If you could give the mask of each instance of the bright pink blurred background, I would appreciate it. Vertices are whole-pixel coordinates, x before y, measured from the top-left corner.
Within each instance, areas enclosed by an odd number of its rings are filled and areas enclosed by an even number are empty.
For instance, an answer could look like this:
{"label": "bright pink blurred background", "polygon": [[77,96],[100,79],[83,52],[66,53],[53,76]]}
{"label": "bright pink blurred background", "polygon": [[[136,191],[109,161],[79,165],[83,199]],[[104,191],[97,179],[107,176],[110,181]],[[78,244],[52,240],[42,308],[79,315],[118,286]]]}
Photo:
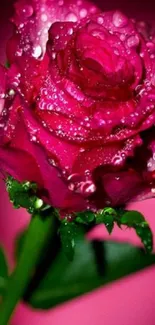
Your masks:
{"label": "bright pink blurred background", "polygon": [[[28,307],[21,304],[17,309],[15,316],[11,323],[11,325],[41,325],[62,325],[66,324],[71,325],[104,325],[114,325],[117,323],[120,325],[155,325],[155,315],[154,311],[155,299],[155,267],[151,267],[145,270],[97,290],[92,293],[79,298],[47,312],[41,312],[30,310]],[[9,202],[7,195],[5,191],[3,182],[1,180],[0,185],[0,243],[2,243],[7,253],[9,263],[12,264],[13,258],[13,242],[17,234],[28,223],[29,217],[24,210],[14,210]],[[128,3],[122,0],[117,1],[113,0],[109,1],[101,6],[105,9],[121,8],[129,15],[140,19],[155,20],[155,5],[152,0],[148,1],[132,0]],[[0,7],[0,33],[1,47],[0,60],[4,62],[5,52],[6,36],[11,33],[11,27],[8,23],[8,18],[11,13],[11,1],[6,0],[1,2]],[[155,234],[155,219],[154,215],[155,199],[132,205],[132,208],[137,209],[145,214]],[[122,231],[115,229],[112,239],[126,240],[138,245],[140,244],[136,235],[130,230]],[[94,231],[92,235],[96,237],[107,238],[108,236],[103,226]]]}

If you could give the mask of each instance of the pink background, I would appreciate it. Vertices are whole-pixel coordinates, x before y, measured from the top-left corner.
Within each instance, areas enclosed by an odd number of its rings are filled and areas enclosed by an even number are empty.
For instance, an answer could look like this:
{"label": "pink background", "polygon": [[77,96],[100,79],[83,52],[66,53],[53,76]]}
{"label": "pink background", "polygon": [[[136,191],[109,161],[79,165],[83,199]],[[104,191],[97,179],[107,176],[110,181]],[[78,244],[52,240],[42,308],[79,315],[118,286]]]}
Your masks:
{"label": "pink background", "polygon": [[[10,325],[29,325],[33,323],[37,325],[60,325],[64,324],[85,325],[113,325],[117,323],[120,325],[155,325],[155,314],[154,310],[155,302],[155,267],[149,267],[149,268],[136,274],[99,289],[90,294],[88,294],[47,312],[42,312],[34,311],[22,304],[18,306],[17,310],[13,319]],[[13,242],[18,232],[27,224],[29,217],[24,210],[14,210],[8,200],[2,181],[0,183],[0,242],[5,247],[10,265],[13,263]],[[113,0],[102,6],[106,9],[122,8],[130,15],[137,16],[141,19],[155,19],[155,13],[153,1],[148,1],[132,0],[128,3],[122,0],[116,1]],[[6,37],[10,32],[10,27],[8,23],[8,17],[11,11],[10,6],[11,1],[1,2],[0,19],[1,61],[4,60],[4,50],[6,41]],[[132,205],[132,208],[137,209],[145,214],[155,234],[155,221],[154,212],[155,200],[150,200]],[[117,227],[111,238],[121,240],[132,242],[137,245],[141,245],[134,232],[128,230],[120,231]],[[109,237],[103,227],[100,227],[92,232],[92,236],[103,238]]]}

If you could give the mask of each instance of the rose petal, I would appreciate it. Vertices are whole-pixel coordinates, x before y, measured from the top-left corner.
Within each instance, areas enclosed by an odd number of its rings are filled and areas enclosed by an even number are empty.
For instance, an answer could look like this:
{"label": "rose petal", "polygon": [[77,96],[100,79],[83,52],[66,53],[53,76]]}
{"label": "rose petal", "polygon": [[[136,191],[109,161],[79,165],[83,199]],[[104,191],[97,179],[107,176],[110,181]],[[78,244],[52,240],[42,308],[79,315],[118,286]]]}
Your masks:
{"label": "rose petal", "polygon": [[47,41],[48,37],[48,31],[52,23],[56,21],[72,21],[74,22],[79,20],[90,14],[97,12],[98,10],[91,2],[84,0],[80,1],[66,0],[61,0],[57,1],[53,0],[18,0],[15,5],[15,14],[13,18],[13,21],[16,27],[16,34],[12,38],[8,45],[7,52],[9,61],[12,62],[14,61],[16,57],[26,54],[32,56],[36,58],[40,58],[44,55]]}
{"label": "rose petal", "polygon": [[[61,174],[60,178],[59,170],[55,167],[50,164],[45,150],[36,143],[30,140],[29,136],[23,123],[22,118],[20,120],[16,128],[16,132],[12,142],[7,146],[0,150],[0,161],[1,169],[8,173],[20,181],[24,181],[24,180],[37,182],[40,188],[41,189],[46,190],[45,195],[46,200],[55,207],[63,209],[72,210],[81,210],[85,208],[86,203],[84,199],[79,195],[75,193],[70,191],[67,184],[64,180]],[[46,194],[48,192],[48,197]]]}
{"label": "rose petal", "polygon": [[144,185],[143,180],[139,174],[133,170],[129,170],[129,171],[120,172],[108,174],[108,173],[103,176],[102,179],[102,185],[109,199],[112,206],[120,206],[125,204],[135,197],[136,195],[144,189]]}
{"label": "rose petal", "polygon": [[1,115],[4,105],[5,99],[6,83],[7,71],[4,67],[0,65],[0,115]]}

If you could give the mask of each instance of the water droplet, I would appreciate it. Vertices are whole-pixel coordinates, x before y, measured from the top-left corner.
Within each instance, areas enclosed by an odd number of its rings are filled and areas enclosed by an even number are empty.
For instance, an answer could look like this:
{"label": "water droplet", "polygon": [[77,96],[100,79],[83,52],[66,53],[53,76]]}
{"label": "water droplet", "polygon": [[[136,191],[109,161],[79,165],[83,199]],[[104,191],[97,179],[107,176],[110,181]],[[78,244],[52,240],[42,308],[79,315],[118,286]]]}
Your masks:
{"label": "water droplet", "polygon": [[20,6],[22,7],[18,8],[17,12],[19,16],[23,18],[27,18],[31,16],[32,16],[33,12],[33,7],[29,5],[24,5],[26,6]]}
{"label": "water droplet", "polygon": [[75,191],[76,189],[76,187],[74,183],[70,183],[68,186],[68,189],[71,191]]}
{"label": "water droplet", "polygon": [[88,196],[92,194],[96,191],[96,187],[94,183],[91,181],[86,181],[88,182],[83,182],[81,185],[81,191],[84,195]]}
{"label": "water droplet", "polygon": [[8,93],[9,95],[9,96],[13,97],[15,94],[15,90],[14,89],[10,89]]}
{"label": "water droplet", "polygon": [[40,209],[43,205],[43,203],[44,203],[42,199],[37,198],[35,203],[35,207],[36,209]]}
{"label": "water droplet", "polygon": [[46,22],[48,18],[46,14],[44,12],[41,16],[41,18],[42,22]]}
{"label": "water droplet", "polygon": [[80,148],[79,152],[81,153],[85,152],[85,148]]}
{"label": "water droplet", "polygon": [[104,21],[103,16],[102,18],[101,16],[97,18],[98,25],[99,24],[101,24],[102,25]]}
{"label": "water droplet", "polygon": [[4,99],[6,96],[6,94],[5,93],[1,93],[0,95],[0,99]]}
{"label": "water droplet", "polygon": [[31,138],[31,141],[36,142],[37,140],[36,136],[33,135]]}
{"label": "water droplet", "polygon": [[55,167],[57,167],[57,162],[53,159],[49,158],[48,161],[50,164],[51,165]]}
{"label": "water droplet", "polygon": [[138,35],[134,35],[134,36],[129,37],[127,41],[128,48],[129,47],[137,47],[138,46],[140,41]]}
{"label": "water droplet", "polygon": [[155,188],[152,188],[151,191],[154,195],[155,193]]}
{"label": "water droplet", "polygon": [[85,170],[85,176],[88,177],[92,174],[91,173],[90,170]]}
{"label": "water droplet", "polygon": [[113,22],[114,26],[119,28],[120,26],[120,28],[126,26],[128,22],[128,18],[121,13],[122,12],[116,11],[113,15]]}
{"label": "water droplet", "polygon": [[24,25],[22,22],[19,26],[20,30],[21,29],[25,26]]}
{"label": "water droplet", "polygon": [[125,34],[121,34],[120,36],[120,40],[123,41],[126,39],[126,35]]}
{"label": "water droplet", "polygon": [[117,165],[122,165],[123,161],[122,156],[120,155],[116,155],[112,160],[112,164]]}
{"label": "water droplet", "polygon": [[74,173],[74,174],[69,175],[68,180],[69,181],[75,182],[79,181],[79,179],[80,175],[78,173]]}
{"label": "water droplet", "polygon": [[82,178],[81,175],[80,175],[76,173],[72,174],[68,177],[67,181],[68,179],[69,184],[68,186],[69,190],[79,193],[80,193],[81,190],[80,190],[82,182]]}
{"label": "water droplet", "polygon": [[152,42],[147,42],[146,46],[148,47],[149,51],[154,52],[155,50],[155,44]]}
{"label": "water droplet", "polygon": [[77,17],[74,13],[70,13],[66,16],[66,20],[69,21],[73,22],[77,22]]}
{"label": "water droplet", "polygon": [[98,9],[94,6],[92,7],[91,7],[89,11],[91,12],[89,13],[95,14],[97,10]]}
{"label": "water droplet", "polygon": [[48,32],[48,28],[45,28],[43,32],[45,33],[43,34],[47,34]]}
{"label": "water droplet", "polygon": [[19,49],[15,52],[15,56],[22,56],[23,52],[23,49]]}
{"label": "water droplet", "polygon": [[80,12],[80,16],[81,18],[85,18],[87,15],[87,10],[85,9],[81,9]]}
{"label": "water droplet", "polygon": [[59,6],[62,6],[64,3],[64,1],[62,0],[60,0],[58,3]]}
{"label": "water droplet", "polygon": [[67,33],[68,35],[72,35],[73,33],[73,28],[70,28]]}
{"label": "water droplet", "polygon": [[54,52],[52,52],[52,59],[55,59],[56,57],[56,53]]}
{"label": "water droplet", "polygon": [[154,53],[153,55],[152,53],[150,56],[151,59],[154,59],[155,57]]}
{"label": "water droplet", "polygon": [[151,82],[154,87],[155,85],[155,75],[153,75],[152,79],[151,77]]}
{"label": "water droplet", "polygon": [[38,45],[34,47],[33,50],[32,56],[36,58],[39,58],[42,54],[42,49],[40,45]]}
{"label": "water droplet", "polygon": [[119,178],[121,177],[117,176],[115,178],[117,181],[121,179]]}
{"label": "water droplet", "polygon": [[140,54],[141,59],[142,58],[144,57],[144,53],[142,51]]}

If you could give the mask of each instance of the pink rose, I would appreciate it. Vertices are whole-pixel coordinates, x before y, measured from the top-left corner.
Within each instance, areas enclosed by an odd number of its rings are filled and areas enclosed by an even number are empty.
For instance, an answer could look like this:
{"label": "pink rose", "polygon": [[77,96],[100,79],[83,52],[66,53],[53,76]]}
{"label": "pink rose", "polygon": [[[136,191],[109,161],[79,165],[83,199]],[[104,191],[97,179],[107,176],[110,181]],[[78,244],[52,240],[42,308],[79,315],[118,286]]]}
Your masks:
{"label": "pink rose", "polygon": [[[11,66],[7,72],[1,67],[1,104],[0,161],[1,169],[20,180],[27,180],[37,182],[41,196],[50,204],[66,211],[102,208],[106,205],[118,206],[124,204],[138,196],[139,198],[153,195],[154,173],[154,142],[155,100],[155,58],[155,44],[152,32],[148,32],[145,37],[143,27],[131,20],[118,11],[102,13],[91,4],[82,2],[60,1],[53,5],[53,0],[41,1],[19,1],[16,6],[16,13],[14,20],[18,32],[12,38],[9,42],[7,50]],[[49,28],[49,40],[47,32]]]}

